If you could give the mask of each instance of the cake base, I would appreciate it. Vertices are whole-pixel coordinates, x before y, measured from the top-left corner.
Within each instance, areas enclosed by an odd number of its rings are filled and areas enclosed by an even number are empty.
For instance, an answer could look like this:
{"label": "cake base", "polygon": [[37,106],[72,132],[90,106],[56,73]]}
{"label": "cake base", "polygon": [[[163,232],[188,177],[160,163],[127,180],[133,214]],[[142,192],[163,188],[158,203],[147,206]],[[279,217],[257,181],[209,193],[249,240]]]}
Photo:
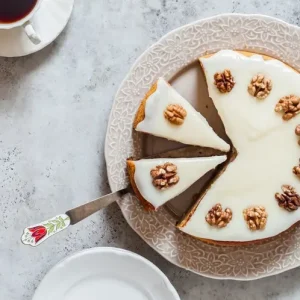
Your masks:
{"label": "cake base", "polygon": [[136,184],[134,179],[135,171],[135,165],[133,160],[127,160],[127,167],[130,183],[133,189],[136,196],[139,200],[145,209],[145,210],[150,211],[155,211],[155,210],[154,206],[145,199],[141,194]]}
{"label": "cake base", "polygon": [[151,87],[149,91],[147,92],[145,96],[141,102],[141,103],[136,114],[133,124],[133,128],[136,129],[137,125],[145,119],[145,110],[147,99],[156,91],[157,87],[157,83],[154,83]]}

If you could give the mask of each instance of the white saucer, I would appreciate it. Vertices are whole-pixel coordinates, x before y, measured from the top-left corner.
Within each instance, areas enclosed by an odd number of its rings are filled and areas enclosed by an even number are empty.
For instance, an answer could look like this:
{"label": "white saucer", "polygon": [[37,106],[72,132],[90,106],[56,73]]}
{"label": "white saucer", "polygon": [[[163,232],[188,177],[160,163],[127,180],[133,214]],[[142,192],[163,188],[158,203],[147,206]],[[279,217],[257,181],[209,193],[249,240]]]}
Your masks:
{"label": "white saucer", "polygon": [[131,252],[115,248],[92,248],[94,249],[85,250],[75,254],[58,263],[44,278],[35,293],[33,300],[97,300],[101,299],[106,300],[118,300],[122,299],[139,300],[180,300],[179,296],[165,275],[154,265],[144,258]]}
{"label": "white saucer", "polygon": [[74,0],[44,0],[41,4],[40,8],[31,20],[37,33],[38,33],[42,41],[39,45],[34,45],[28,38],[24,31],[24,29],[20,27],[7,30],[0,30],[0,56],[9,57],[13,57],[24,56],[39,51],[56,39],[63,30],[68,22],[73,8]]}

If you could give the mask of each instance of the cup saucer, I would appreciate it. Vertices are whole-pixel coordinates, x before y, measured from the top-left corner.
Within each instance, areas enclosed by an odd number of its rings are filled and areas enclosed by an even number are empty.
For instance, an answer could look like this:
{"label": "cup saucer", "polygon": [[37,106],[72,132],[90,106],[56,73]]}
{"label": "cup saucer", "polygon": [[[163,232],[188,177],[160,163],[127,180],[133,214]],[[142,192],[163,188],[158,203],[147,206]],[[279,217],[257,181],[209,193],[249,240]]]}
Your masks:
{"label": "cup saucer", "polygon": [[41,38],[41,43],[36,45],[31,42],[25,33],[22,27],[11,29],[4,29],[0,30],[0,40],[1,44],[0,51],[0,56],[7,57],[16,57],[28,55],[41,50],[55,40],[64,29],[70,18],[73,8],[74,0],[43,0],[41,6],[31,20],[35,29]]}

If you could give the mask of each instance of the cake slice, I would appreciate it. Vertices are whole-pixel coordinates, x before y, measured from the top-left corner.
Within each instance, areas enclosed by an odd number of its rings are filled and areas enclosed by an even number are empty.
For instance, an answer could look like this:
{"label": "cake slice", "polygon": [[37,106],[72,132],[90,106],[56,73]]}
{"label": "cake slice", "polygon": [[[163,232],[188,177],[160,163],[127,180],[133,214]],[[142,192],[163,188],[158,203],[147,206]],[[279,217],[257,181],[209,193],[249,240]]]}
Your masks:
{"label": "cake slice", "polygon": [[228,157],[225,155],[221,156],[204,157],[188,158],[169,158],[147,159],[142,159],[137,161],[129,160],[127,162],[129,178],[136,195],[147,210],[155,210],[168,201],[180,194],[192,185],[192,184],[209,171],[225,161]]}
{"label": "cake slice", "polygon": [[139,131],[186,144],[212,148],[227,152],[230,150],[230,146],[217,135],[210,126],[202,115],[194,109],[190,103],[186,100],[167,83],[163,78],[159,78],[157,82],[153,85],[142,101],[135,118],[134,123],[134,128]]}

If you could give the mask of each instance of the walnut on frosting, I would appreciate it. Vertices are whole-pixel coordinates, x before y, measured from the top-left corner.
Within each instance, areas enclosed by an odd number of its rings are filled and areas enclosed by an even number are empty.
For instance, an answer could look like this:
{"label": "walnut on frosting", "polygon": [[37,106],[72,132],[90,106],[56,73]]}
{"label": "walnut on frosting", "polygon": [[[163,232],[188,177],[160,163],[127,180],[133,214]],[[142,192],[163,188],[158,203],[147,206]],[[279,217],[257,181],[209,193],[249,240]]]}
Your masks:
{"label": "walnut on frosting", "polygon": [[222,205],[219,203],[218,203],[210,209],[205,218],[206,221],[209,225],[219,227],[217,228],[221,228],[226,227],[231,220],[232,218],[232,213],[231,209],[227,208],[224,210],[222,210]]}
{"label": "walnut on frosting", "polygon": [[[295,134],[298,136],[300,136],[300,124],[298,124],[295,129]],[[300,146],[300,140],[299,138],[298,143]],[[300,166],[300,163],[299,164]]]}
{"label": "walnut on frosting", "polygon": [[294,174],[300,178],[300,159],[298,165],[299,166],[294,166],[292,170]]}
{"label": "walnut on frosting", "polygon": [[300,113],[300,99],[298,96],[294,95],[290,94],[292,95],[285,96],[281,98],[278,102],[275,107],[275,111],[278,112],[282,112],[284,113],[282,117],[284,121],[285,120],[289,120],[295,116]]}
{"label": "walnut on frosting", "polygon": [[178,183],[179,179],[179,177],[177,174],[177,166],[174,164],[167,162],[166,164],[160,165],[157,166],[150,171],[150,175],[152,176],[153,180],[152,182],[154,186],[158,189],[163,190],[168,188]]}
{"label": "walnut on frosting", "polygon": [[275,198],[277,201],[279,206],[285,209],[290,212],[293,211],[297,210],[300,205],[300,197],[298,193],[296,192],[295,188],[289,185],[282,185],[282,187],[281,188],[283,193],[277,193],[275,194]]}
{"label": "walnut on frosting", "polygon": [[300,136],[300,124],[298,124],[295,129],[295,134],[298,136]]}
{"label": "walnut on frosting", "polygon": [[272,89],[272,83],[271,79],[268,78],[262,74],[256,74],[252,79],[249,85],[248,86],[248,90],[249,94],[257,98],[258,99],[265,99],[270,93]]}
{"label": "walnut on frosting", "polygon": [[171,104],[169,105],[168,105],[164,112],[164,117],[171,123],[175,125],[182,125],[187,114],[186,110],[180,105],[178,104]]}
{"label": "walnut on frosting", "polygon": [[296,176],[300,177],[300,166],[294,166],[293,168],[293,172]]}
{"label": "walnut on frosting", "polygon": [[249,208],[243,210],[243,215],[248,227],[251,231],[262,230],[265,228],[267,221],[268,214],[263,206],[255,206],[251,207],[247,207]]}
{"label": "walnut on frosting", "polygon": [[230,92],[233,88],[235,84],[235,82],[230,70],[226,69],[222,72],[215,73],[214,78],[214,83],[220,92],[223,93]]}

